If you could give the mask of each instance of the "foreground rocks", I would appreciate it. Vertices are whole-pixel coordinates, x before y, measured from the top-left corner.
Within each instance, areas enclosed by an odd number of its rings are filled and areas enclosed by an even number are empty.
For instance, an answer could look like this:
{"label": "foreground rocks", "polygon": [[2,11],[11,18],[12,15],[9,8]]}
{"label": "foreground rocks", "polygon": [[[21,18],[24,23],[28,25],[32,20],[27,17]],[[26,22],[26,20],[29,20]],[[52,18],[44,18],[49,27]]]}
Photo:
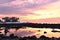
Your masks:
{"label": "foreground rocks", "polygon": [[32,36],[30,37],[31,36],[27,37],[22,37],[24,38],[20,37],[20,38],[16,36],[14,36],[14,34],[9,35],[11,36],[5,36],[2,34],[0,34],[0,40],[60,40],[60,38],[53,38],[55,37],[50,38],[43,35],[38,38],[36,36]]}

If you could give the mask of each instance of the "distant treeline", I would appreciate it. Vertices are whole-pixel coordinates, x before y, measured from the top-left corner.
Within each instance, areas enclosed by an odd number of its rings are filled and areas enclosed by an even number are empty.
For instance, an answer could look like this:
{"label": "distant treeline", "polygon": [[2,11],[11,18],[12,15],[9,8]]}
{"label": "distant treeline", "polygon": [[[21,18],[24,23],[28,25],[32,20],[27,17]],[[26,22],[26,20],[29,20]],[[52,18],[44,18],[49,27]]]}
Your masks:
{"label": "distant treeline", "polygon": [[34,28],[56,28],[60,29],[60,24],[44,24],[32,23],[23,23],[21,24],[20,25],[31,27]]}
{"label": "distant treeline", "polygon": [[0,24],[0,27],[4,27],[11,28],[20,28],[27,27],[38,28],[54,28],[52,29],[56,28],[60,29],[60,24],[43,24],[31,23],[21,23],[11,24],[13,23],[9,24],[7,24],[3,23],[5,24]]}

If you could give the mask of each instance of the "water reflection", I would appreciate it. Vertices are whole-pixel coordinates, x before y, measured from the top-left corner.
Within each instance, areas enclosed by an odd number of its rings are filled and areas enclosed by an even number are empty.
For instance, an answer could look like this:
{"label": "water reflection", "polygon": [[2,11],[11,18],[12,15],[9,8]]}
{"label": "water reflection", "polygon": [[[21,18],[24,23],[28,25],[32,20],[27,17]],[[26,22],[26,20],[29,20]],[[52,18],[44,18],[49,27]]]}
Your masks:
{"label": "water reflection", "polygon": [[[12,28],[8,30],[10,32],[7,33],[7,37],[8,36],[13,33],[13,34],[18,36],[19,37],[24,37],[36,35],[34,36],[39,37],[42,35],[46,35],[44,36],[51,37],[60,37],[60,33],[58,32],[53,33],[55,32],[50,32],[53,30],[49,28],[33,28],[27,27],[25,28],[21,28],[17,30],[14,28]],[[1,29],[0,32],[2,32],[4,35],[4,27],[2,31]],[[59,31],[60,31],[60,29],[54,29]],[[46,33],[44,34],[44,32],[48,32]]]}

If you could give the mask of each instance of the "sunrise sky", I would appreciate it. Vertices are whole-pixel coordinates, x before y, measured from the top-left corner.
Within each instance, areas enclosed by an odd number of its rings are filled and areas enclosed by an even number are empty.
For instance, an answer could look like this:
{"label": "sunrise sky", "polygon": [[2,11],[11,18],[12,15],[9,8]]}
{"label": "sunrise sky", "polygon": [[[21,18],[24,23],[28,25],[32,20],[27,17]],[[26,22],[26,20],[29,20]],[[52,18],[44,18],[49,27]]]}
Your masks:
{"label": "sunrise sky", "polygon": [[0,18],[8,16],[10,17],[15,16],[15,17],[19,17],[21,22],[27,22],[40,23],[60,23],[60,0],[0,0]]}

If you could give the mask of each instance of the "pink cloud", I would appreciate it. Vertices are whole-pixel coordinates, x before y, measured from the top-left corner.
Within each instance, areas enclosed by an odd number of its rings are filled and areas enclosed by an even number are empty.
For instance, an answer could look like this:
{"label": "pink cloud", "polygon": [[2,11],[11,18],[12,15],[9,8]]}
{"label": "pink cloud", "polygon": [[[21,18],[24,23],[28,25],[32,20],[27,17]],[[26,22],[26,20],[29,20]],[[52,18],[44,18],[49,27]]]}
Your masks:
{"label": "pink cloud", "polygon": [[30,22],[37,23],[60,23],[60,18],[45,18],[47,19],[43,19],[33,20],[29,20]]}

